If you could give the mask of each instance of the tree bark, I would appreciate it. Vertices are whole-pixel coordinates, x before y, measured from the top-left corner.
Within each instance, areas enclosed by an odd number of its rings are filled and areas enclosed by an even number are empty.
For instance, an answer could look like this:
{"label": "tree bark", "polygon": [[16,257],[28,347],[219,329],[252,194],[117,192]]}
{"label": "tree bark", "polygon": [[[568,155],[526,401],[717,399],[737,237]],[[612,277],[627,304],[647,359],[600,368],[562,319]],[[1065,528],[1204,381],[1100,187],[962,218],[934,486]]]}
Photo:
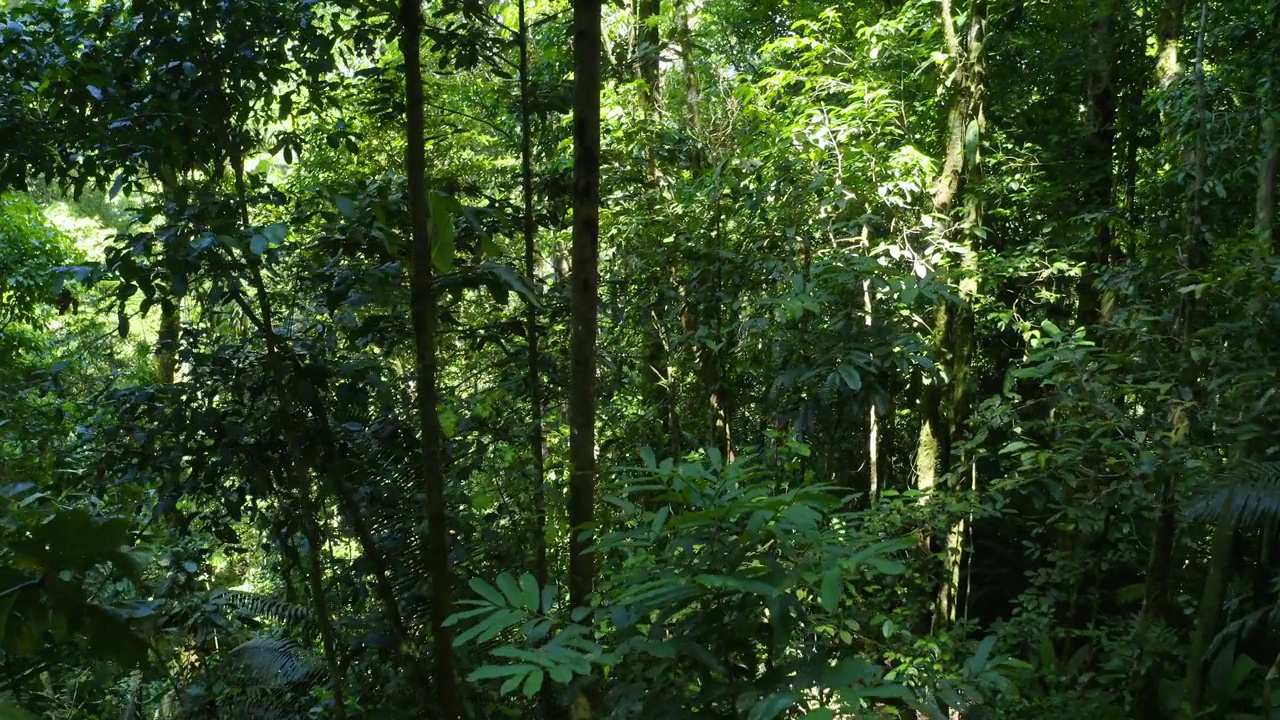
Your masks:
{"label": "tree bark", "polygon": [[1110,263],[1113,240],[1112,214],[1114,207],[1113,153],[1115,140],[1116,102],[1112,78],[1115,62],[1115,41],[1117,17],[1117,0],[1102,0],[1091,23],[1089,37],[1089,61],[1088,118],[1091,131],[1084,148],[1088,172],[1085,191],[1086,211],[1099,215],[1092,244],[1087,253],[1085,271],[1080,279],[1077,324],[1083,328],[1099,321],[1100,301],[1097,285],[1102,269]]}
{"label": "tree bark", "polygon": [[646,107],[650,110],[657,109],[660,93],[660,71],[661,39],[659,27],[656,23],[661,9],[661,0],[636,0],[636,17],[640,76],[645,84]]}
{"label": "tree bark", "polygon": [[1231,511],[1235,501],[1235,493],[1233,488],[1224,499],[1214,530],[1204,587],[1198,607],[1188,662],[1184,694],[1192,711],[1200,710],[1204,696],[1204,668],[1207,660],[1205,656],[1211,642],[1221,629],[1223,606],[1229,580],[1236,527],[1231,521]]}
{"label": "tree bark", "polygon": [[407,125],[406,168],[413,253],[411,284],[411,305],[416,355],[417,408],[421,427],[423,474],[428,536],[425,544],[426,562],[432,585],[431,621],[433,633],[435,664],[434,680],[439,714],[445,720],[458,720],[462,713],[451,630],[444,624],[450,615],[451,583],[449,563],[449,539],[443,468],[442,433],[438,415],[436,342],[438,321],[437,299],[434,291],[433,246],[429,192],[425,158],[423,81],[421,59],[422,19],[419,0],[402,0],[400,18],[406,78]]}
{"label": "tree bark", "polygon": [[596,401],[595,389],[599,280],[598,273],[601,58],[601,0],[577,0],[573,5],[575,80],[573,124],[574,146],[574,196],[571,283],[571,372],[569,401],[570,463],[569,521],[571,526],[569,587],[571,604],[576,607],[588,606],[595,579],[594,559],[589,550],[592,543],[596,473],[595,436]]}
{"label": "tree bark", "polygon": [[1273,256],[1280,255],[1280,243],[1275,232],[1275,217],[1277,172],[1280,168],[1280,141],[1277,136],[1277,126],[1280,122],[1280,118],[1275,114],[1270,114],[1263,120],[1262,131],[1262,158],[1259,168],[1255,215],[1255,231],[1258,237]]}
{"label": "tree bark", "polygon": [[[541,372],[540,332],[536,305],[529,303],[526,318],[528,377],[531,412],[531,421],[529,437],[534,484],[533,497],[535,524],[535,576],[540,587],[545,587],[548,577],[548,567],[546,537],[545,446],[543,419],[544,406]],[[536,238],[537,232],[534,209],[531,92],[529,73],[529,42],[525,0],[519,0],[518,21],[520,62],[521,158],[523,207],[522,225],[524,239],[525,271],[536,294],[540,291],[536,261]]]}
{"label": "tree bark", "polygon": [[[954,19],[951,0],[941,0],[941,19],[948,52],[954,65],[943,168],[933,193],[933,205],[943,236],[954,235],[961,248],[960,302],[955,306],[940,300],[935,316],[933,336],[934,352],[947,372],[947,392],[938,378],[922,388],[920,407],[922,418],[915,456],[917,488],[926,493],[934,489],[952,464],[951,448],[968,419],[974,318],[969,302],[976,292],[976,245],[983,218],[981,199],[976,194],[965,192],[980,179],[980,142],[985,123],[985,84],[984,49],[987,15],[987,0],[971,0],[967,14],[968,27],[963,46]],[[954,622],[957,614],[965,530],[963,520],[949,529],[944,542],[944,572],[933,614],[933,627],[940,628]],[[957,199],[964,197],[964,215],[958,223],[953,216]],[[951,272],[945,271],[944,280],[952,281]]]}

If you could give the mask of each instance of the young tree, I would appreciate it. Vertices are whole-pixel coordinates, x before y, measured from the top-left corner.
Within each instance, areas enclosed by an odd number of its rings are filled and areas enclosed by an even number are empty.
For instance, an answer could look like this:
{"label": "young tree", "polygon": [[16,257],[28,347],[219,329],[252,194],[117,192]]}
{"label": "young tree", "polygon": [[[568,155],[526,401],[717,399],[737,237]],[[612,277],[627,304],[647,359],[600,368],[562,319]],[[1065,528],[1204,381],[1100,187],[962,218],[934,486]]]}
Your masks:
{"label": "young tree", "polygon": [[413,267],[411,283],[418,413],[421,427],[422,463],[428,534],[425,545],[432,588],[431,620],[434,643],[436,696],[441,717],[447,720],[458,720],[462,711],[456,674],[452,633],[445,623],[451,612],[451,575],[449,565],[449,535],[444,483],[442,447],[443,438],[438,412],[436,345],[437,341],[438,313],[433,264],[433,245],[430,194],[425,161],[424,96],[421,56],[422,18],[418,0],[402,0],[400,9],[401,49],[404,55],[407,117],[406,169],[412,242]]}
{"label": "young tree", "polygon": [[571,528],[569,585],[571,602],[576,606],[588,606],[595,578],[594,558],[590,552],[596,476],[595,433],[596,407],[596,346],[598,317],[599,273],[598,265],[600,176],[601,14],[601,0],[583,0],[573,3],[574,55],[574,92],[573,125],[574,156],[573,231],[571,280],[571,370],[569,408],[571,474],[569,500],[569,521]]}

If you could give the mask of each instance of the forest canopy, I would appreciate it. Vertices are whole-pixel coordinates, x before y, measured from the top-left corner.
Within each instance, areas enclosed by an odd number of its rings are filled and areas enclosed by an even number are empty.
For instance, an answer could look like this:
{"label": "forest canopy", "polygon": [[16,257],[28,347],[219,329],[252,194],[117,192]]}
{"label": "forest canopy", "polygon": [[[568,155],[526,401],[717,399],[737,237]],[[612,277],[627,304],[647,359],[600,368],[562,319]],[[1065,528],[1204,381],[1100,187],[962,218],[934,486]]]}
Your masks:
{"label": "forest canopy", "polygon": [[846,718],[1225,719],[1276,718],[1280,671],[1280,246],[1275,217],[1280,148],[1280,0],[241,0],[7,0],[0,7],[0,719],[173,720],[428,718],[835,720]]}

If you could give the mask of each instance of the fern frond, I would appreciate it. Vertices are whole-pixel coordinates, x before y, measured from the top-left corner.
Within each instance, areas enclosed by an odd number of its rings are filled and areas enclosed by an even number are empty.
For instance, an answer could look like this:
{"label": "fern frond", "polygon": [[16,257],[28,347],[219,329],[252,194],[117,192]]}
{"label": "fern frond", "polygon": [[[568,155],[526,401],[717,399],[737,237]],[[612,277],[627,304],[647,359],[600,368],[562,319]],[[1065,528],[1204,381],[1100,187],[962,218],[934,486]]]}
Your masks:
{"label": "fern frond", "polygon": [[279,599],[247,592],[226,590],[220,593],[220,597],[229,605],[246,615],[256,618],[267,618],[275,620],[291,628],[302,629],[310,628],[314,623],[314,618],[310,609],[302,606],[291,604]]}
{"label": "fern frond", "polygon": [[308,680],[314,671],[307,653],[302,647],[288,640],[267,636],[260,636],[251,639],[231,650],[224,662],[231,672],[255,686],[283,686]]}
{"label": "fern frond", "polygon": [[1280,519],[1280,462],[1264,462],[1242,461],[1236,471],[1223,477],[1212,490],[1195,502],[1188,510],[1188,515],[1194,520],[1211,521],[1219,518],[1226,505],[1226,521],[1237,527],[1255,526],[1263,521]]}

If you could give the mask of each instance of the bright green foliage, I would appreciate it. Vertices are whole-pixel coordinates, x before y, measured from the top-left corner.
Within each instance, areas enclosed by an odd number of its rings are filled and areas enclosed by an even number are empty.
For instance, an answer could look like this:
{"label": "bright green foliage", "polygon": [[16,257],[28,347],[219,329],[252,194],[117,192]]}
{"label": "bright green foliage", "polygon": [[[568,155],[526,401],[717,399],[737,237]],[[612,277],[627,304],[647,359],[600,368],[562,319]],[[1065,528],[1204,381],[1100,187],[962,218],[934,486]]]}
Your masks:
{"label": "bright green foliage", "polygon": [[[429,583],[433,558],[448,557],[461,704],[472,718],[831,720],[847,717],[1082,718],[1271,718],[1279,703],[1280,251],[1275,229],[1280,17],[1277,0],[836,0],[635,0],[605,7],[602,117],[595,595],[577,608],[563,598],[571,533],[567,518],[571,322],[574,80],[570,2],[525,0],[526,38],[515,0],[423,2],[428,226],[439,326],[434,341],[442,463],[422,464],[406,177],[406,96],[400,3],[305,0],[159,3],[24,0],[0,10],[0,719],[434,718],[440,590]],[[425,503],[428,477],[445,483],[448,548],[433,544]],[[528,50],[527,102],[520,103],[520,45]]]}

